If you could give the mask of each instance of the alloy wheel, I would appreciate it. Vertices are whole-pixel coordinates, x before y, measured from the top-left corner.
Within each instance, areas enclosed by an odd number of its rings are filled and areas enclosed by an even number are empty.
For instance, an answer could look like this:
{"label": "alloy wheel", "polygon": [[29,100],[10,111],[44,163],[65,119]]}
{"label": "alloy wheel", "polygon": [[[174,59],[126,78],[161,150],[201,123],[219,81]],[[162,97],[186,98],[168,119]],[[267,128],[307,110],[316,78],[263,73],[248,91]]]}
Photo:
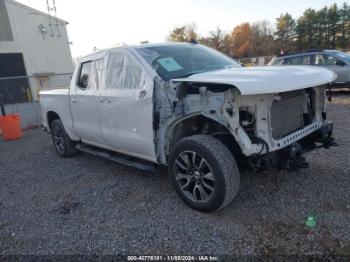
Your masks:
{"label": "alloy wheel", "polygon": [[179,185],[182,192],[191,200],[195,202],[207,202],[211,197],[214,193],[215,189],[215,178],[213,174],[212,169],[206,160],[200,155],[193,151],[185,151],[180,153],[175,161],[175,176],[176,180]]}
{"label": "alloy wheel", "polygon": [[60,126],[56,125],[54,125],[51,131],[52,131],[52,135],[54,144],[56,148],[59,153],[63,154],[65,149],[65,143],[62,130],[61,130]]}

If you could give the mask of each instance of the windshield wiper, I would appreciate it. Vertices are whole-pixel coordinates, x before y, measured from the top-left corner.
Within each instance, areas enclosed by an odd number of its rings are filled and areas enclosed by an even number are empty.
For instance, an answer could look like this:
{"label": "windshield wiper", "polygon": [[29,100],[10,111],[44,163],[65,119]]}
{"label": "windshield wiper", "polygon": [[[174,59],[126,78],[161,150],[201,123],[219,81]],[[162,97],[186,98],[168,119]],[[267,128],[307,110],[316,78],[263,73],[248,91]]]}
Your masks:
{"label": "windshield wiper", "polygon": [[202,70],[191,71],[188,73],[182,76],[181,77],[181,78],[185,78],[196,74],[208,72],[212,71],[216,71],[218,70],[225,69],[221,67],[219,68],[213,69],[215,68]]}
{"label": "windshield wiper", "polygon": [[210,71],[212,70],[200,70],[196,71],[192,71],[182,76],[181,77],[181,78],[185,78],[193,75],[206,72]]}

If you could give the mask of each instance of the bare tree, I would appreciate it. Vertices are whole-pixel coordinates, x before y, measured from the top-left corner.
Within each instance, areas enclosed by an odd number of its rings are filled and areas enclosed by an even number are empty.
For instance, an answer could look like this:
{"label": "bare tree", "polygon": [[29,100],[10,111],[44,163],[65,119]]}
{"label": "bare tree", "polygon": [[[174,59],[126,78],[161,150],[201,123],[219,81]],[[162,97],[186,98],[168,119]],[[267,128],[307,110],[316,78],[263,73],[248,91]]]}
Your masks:
{"label": "bare tree", "polygon": [[213,47],[214,48],[218,50],[222,50],[223,40],[225,36],[225,34],[224,32],[218,25],[215,30],[209,32],[210,35],[209,40],[210,38],[210,42]]}
{"label": "bare tree", "polygon": [[261,56],[272,55],[279,51],[275,41],[273,28],[270,22],[266,20],[262,21],[256,22],[251,25],[251,33],[252,31],[251,39],[251,43],[252,53],[256,56]]}

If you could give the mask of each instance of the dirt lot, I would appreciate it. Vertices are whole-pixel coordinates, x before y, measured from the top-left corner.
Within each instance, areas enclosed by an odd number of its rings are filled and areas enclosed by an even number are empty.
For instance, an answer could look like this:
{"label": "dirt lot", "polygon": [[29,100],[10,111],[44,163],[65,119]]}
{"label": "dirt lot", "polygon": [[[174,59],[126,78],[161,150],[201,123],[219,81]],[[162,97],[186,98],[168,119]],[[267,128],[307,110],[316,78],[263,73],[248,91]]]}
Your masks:
{"label": "dirt lot", "polygon": [[[340,146],[329,150],[321,149],[306,155],[311,168],[293,172],[242,173],[242,183],[240,193],[235,201],[225,209],[211,214],[203,214],[190,209],[181,202],[168,182],[166,173],[159,175],[146,174],[84,153],[70,159],[61,159],[55,153],[49,136],[40,130],[28,131],[22,140],[11,142],[0,142],[0,255],[13,254],[96,254],[100,255],[133,254],[192,254],[235,255],[278,254],[291,255],[296,254],[321,255],[325,254],[350,255],[350,95],[346,94],[337,96],[328,107],[328,118],[335,120],[335,136]],[[311,215],[316,218],[316,228],[312,231],[305,229],[305,219]]]}

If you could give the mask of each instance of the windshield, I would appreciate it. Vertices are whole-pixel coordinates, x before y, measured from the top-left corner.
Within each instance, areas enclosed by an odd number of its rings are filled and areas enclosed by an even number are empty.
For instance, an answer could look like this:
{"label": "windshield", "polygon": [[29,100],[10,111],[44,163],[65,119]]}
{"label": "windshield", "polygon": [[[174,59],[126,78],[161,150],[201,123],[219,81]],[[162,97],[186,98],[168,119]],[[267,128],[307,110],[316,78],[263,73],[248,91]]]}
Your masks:
{"label": "windshield", "polygon": [[147,47],[140,47],[136,49],[144,58],[156,71],[163,79],[167,81],[171,79],[186,77],[198,73],[205,72],[227,68],[234,67],[240,67],[240,65],[232,59],[213,49],[197,44],[186,44],[182,45],[171,45]]}
{"label": "windshield", "polygon": [[343,60],[349,64],[350,64],[350,54],[344,53],[346,52],[338,51],[331,51],[331,53],[333,53],[337,55],[341,60]]}

